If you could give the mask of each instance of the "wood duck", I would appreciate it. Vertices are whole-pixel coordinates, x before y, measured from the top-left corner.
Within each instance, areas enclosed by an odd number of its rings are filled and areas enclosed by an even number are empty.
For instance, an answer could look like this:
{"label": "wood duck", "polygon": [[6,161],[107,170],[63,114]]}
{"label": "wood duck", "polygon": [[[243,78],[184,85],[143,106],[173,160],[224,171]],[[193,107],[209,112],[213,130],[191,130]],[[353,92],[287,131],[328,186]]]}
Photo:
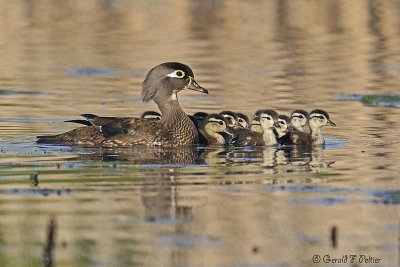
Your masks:
{"label": "wood duck", "polygon": [[101,117],[90,114],[85,114],[84,118],[88,120],[92,126],[83,127],[61,134],[53,136],[39,136],[37,141],[40,143],[54,143],[104,146],[108,147],[142,145],[171,147],[192,145],[198,143],[198,133],[194,124],[181,108],[178,101],[178,92],[185,90],[192,90],[208,94],[208,91],[199,85],[194,79],[193,71],[185,64],[174,62],[168,62],[156,66],[149,71],[142,85],[142,95],[144,103],[152,100],[157,104],[161,112],[162,116],[160,121],[142,119],[138,118],[127,118]]}
{"label": "wood duck", "polygon": [[309,135],[311,131],[308,124],[309,116],[308,112],[307,112],[303,110],[296,110],[292,112],[291,117],[291,123],[292,129],[290,133],[290,138],[294,145],[295,144],[301,144],[306,143],[309,137]]}
{"label": "wood duck", "polygon": [[274,126],[274,130],[277,140],[278,144],[283,145],[291,145],[293,144],[290,137],[291,128],[290,119],[288,116],[282,114],[278,116],[278,119]]}
{"label": "wood duck", "polygon": [[246,129],[249,129],[250,125],[249,119],[248,116],[242,113],[236,113],[238,117],[238,121],[239,125]]}
{"label": "wood duck", "polygon": [[236,146],[252,146],[269,145],[273,145],[277,144],[277,140],[274,131],[274,125],[278,118],[278,113],[270,109],[265,110],[259,110],[256,114],[255,118],[252,120],[259,120],[261,131],[255,131],[244,129],[236,134],[232,142]]}
{"label": "wood duck", "polygon": [[208,145],[216,145],[214,144],[222,145],[227,143],[226,141],[226,137],[224,136],[228,135],[233,136],[233,132],[227,127],[228,123],[225,117],[219,114],[209,114],[206,118],[202,130],[205,137]]}
{"label": "wood duck", "polygon": [[320,109],[316,109],[311,112],[310,115],[309,126],[310,124],[311,133],[309,141],[310,146],[317,146],[324,145],[325,141],[322,135],[321,130],[322,127],[327,125],[330,126],[336,126],[336,125],[330,118],[328,113],[327,112]]}

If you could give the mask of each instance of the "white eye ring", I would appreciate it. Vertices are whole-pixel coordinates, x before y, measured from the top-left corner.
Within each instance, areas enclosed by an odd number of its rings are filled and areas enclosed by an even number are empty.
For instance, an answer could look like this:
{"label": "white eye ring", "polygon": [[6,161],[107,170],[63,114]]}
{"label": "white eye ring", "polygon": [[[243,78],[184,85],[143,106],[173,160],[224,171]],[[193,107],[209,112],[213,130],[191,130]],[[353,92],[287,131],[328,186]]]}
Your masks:
{"label": "white eye ring", "polygon": [[180,79],[184,78],[186,74],[185,73],[185,72],[181,70],[177,70],[173,72],[166,75],[166,76],[174,78],[178,78]]}

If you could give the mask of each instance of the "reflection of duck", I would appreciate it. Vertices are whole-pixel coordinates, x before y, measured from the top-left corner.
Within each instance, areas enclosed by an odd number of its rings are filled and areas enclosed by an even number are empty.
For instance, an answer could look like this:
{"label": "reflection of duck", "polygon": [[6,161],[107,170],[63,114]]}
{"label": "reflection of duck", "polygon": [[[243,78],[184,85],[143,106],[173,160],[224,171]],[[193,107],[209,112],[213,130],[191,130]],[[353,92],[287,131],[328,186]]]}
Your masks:
{"label": "reflection of duck", "polygon": [[166,148],[162,147],[151,147],[139,146],[134,149],[128,148],[85,148],[85,150],[89,150],[85,153],[78,156],[80,160],[90,160],[110,162],[116,161],[127,162],[136,165],[189,165],[204,164],[204,157],[203,155],[204,151],[191,147]]}
{"label": "reflection of duck", "polygon": [[209,92],[197,84],[192,71],[189,67],[183,64],[174,62],[170,62],[161,64],[151,69],[143,83],[142,88],[142,96],[145,103],[153,99],[161,110],[162,117],[159,122],[151,120],[145,120],[137,118],[123,118],[101,117],[94,115],[87,114],[85,117],[93,126],[79,128],[66,133],[53,136],[44,136],[38,137],[38,143],[59,143],[66,144],[111,146],[109,147],[140,145],[154,146],[158,145],[166,147],[186,146],[198,143],[198,133],[193,123],[180,107],[177,96],[178,91],[189,89],[205,93]]}

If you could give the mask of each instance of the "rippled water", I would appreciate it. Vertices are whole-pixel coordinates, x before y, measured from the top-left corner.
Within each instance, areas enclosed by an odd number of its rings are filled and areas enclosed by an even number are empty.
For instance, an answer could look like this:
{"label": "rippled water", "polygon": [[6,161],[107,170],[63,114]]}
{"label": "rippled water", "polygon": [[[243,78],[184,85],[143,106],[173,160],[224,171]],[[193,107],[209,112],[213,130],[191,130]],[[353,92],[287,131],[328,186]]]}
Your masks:
{"label": "rippled water", "polygon": [[[395,266],[399,265],[400,197],[399,169],[400,149],[399,137],[400,33],[400,1],[302,1],[145,1],[103,0],[75,1],[0,1],[0,266],[41,266],[49,219],[55,218],[56,232],[53,260],[56,266],[339,266],[335,263],[323,263],[325,254],[335,259],[351,254],[371,256],[381,261],[364,266]],[[180,93],[180,103],[186,112],[234,110],[250,114],[261,108],[273,108],[284,114],[299,108],[310,110],[320,108],[327,110],[338,127],[322,129],[327,140],[326,150],[302,151],[257,147],[238,148],[202,147],[191,149],[98,149],[35,144],[35,136],[63,132],[75,126],[62,121],[76,118],[82,113],[116,116],[139,116],[143,111],[156,109],[155,103],[142,103],[139,97],[140,85],[149,69],[155,65],[170,60],[183,62],[191,66],[199,83],[211,92],[207,96],[189,92]],[[313,255],[321,256],[321,263],[313,263]]]}

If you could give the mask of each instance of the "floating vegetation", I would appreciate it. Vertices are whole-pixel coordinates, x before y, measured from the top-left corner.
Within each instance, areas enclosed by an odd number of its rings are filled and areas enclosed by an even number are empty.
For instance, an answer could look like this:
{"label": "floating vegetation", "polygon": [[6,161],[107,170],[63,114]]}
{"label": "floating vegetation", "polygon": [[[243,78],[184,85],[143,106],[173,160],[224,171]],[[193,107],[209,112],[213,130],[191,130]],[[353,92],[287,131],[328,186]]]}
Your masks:
{"label": "floating vegetation", "polygon": [[349,94],[343,94],[345,95],[341,95],[337,98],[340,100],[353,101],[359,101],[363,103],[364,105],[373,106],[377,106],[396,107],[400,107],[400,95],[398,94],[375,94],[371,95]]}

